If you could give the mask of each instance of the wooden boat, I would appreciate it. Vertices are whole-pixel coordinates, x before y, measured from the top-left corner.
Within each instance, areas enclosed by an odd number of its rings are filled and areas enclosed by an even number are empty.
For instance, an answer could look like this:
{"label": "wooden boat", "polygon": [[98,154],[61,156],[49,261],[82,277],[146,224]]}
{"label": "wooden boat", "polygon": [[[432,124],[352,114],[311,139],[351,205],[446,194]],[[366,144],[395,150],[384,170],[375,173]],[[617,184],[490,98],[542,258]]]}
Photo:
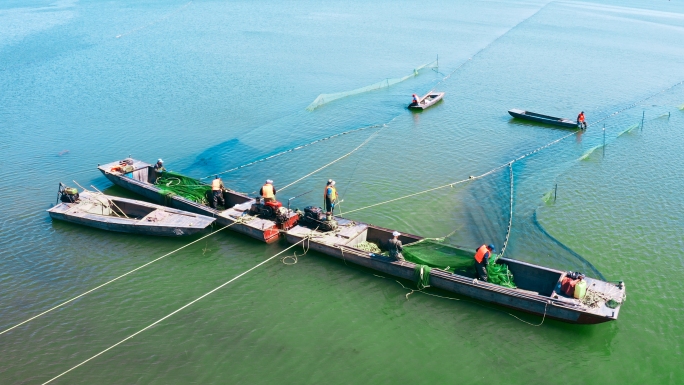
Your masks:
{"label": "wooden boat", "polygon": [[[565,276],[565,272],[507,258],[499,258],[496,263],[506,264],[513,275],[516,288],[513,289],[475,279],[474,268],[471,274],[459,270],[458,274],[451,273],[435,268],[430,271],[430,286],[468,297],[549,318],[571,323],[584,324],[593,324],[617,320],[621,304],[611,309],[604,302],[593,308],[585,305],[580,301],[566,296],[559,291],[560,283]],[[291,243],[296,243],[306,238],[305,246],[324,254],[363,266],[393,276],[414,281],[416,264],[406,261],[399,262],[381,255],[364,251],[356,247],[362,242],[371,241],[386,250],[386,243],[392,236],[393,230],[336,217],[339,226],[337,230],[329,232],[322,232],[299,225],[285,232],[287,241]],[[625,286],[622,282],[615,284],[585,277],[589,288],[622,302],[625,294]],[[399,238],[404,245],[423,240],[420,236],[402,233]]]}
{"label": "wooden boat", "polygon": [[98,165],[98,169],[113,183],[130,191],[134,192],[160,204],[182,210],[209,216],[216,218],[217,223],[224,226],[231,225],[230,229],[267,243],[272,243],[279,239],[281,230],[290,228],[297,223],[300,216],[293,211],[288,209],[286,221],[280,223],[268,218],[262,218],[249,214],[251,206],[255,203],[255,199],[250,197],[245,194],[226,189],[223,194],[227,210],[218,210],[178,195],[164,195],[159,187],[153,183],[157,178],[157,173],[152,165],[135,159],[129,159],[129,170],[121,170],[119,161],[102,165]]}
{"label": "wooden boat", "polygon": [[47,210],[51,218],[111,231],[146,235],[169,236],[180,236],[191,235],[201,231],[214,222],[214,218],[165,207],[146,202],[83,191],[75,202],[62,202]]}
{"label": "wooden boat", "polygon": [[553,125],[565,128],[578,129],[577,121],[564,118],[560,118],[546,115],[539,114],[528,111],[516,109],[512,109],[508,111],[511,116],[518,118],[532,121],[542,123]]}
{"label": "wooden boat", "polygon": [[419,99],[419,103],[413,102],[407,106],[410,109],[419,110],[423,110],[428,108],[432,106],[444,98],[445,92],[430,92]]}

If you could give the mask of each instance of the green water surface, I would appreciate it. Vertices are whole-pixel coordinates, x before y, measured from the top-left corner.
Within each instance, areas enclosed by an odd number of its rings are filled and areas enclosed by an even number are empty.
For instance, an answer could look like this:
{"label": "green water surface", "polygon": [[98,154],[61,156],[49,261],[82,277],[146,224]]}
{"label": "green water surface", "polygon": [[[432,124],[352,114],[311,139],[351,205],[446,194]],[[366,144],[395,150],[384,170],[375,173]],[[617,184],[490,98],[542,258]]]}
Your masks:
{"label": "green water surface", "polygon": [[[571,118],[584,109],[591,127],[513,165],[515,216],[507,256],[560,269],[576,270],[626,282],[628,296],[617,321],[599,325],[570,325],[541,318],[434,291],[447,299],[410,292],[394,280],[310,251],[288,267],[277,258],[153,327],[53,381],[60,384],[311,384],[388,383],[547,384],[556,382],[678,384],[684,382],[682,314],[684,147],[684,79],[684,10],[680,2],[588,1],[358,2],[34,1],[0,3],[0,174],[0,327],[1,331],[196,239],[166,239],[111,233],[51,220],[45,211],[55,203],[57,182],[94,186],[112,195],[136,196],[109,183],[95,167],[131,155],[151,163],[162,157],[169,169],[200,178],[343,132],[354,131],[224,175],[228,187],[253,194],[268,177],[281,187],[351,151],[374,133],[378,134],[356,153],[279,193],[281,200],[314,190],[292,202],[299,207],[321,204],[320,193],[327,178],[335,179],[347,211],[480,174],[564,136],[569,131],[512,120],[506,110],[516,108]],[[0,384],[39,384],[59,375],[279,252],[286,244],[267,245],[226,230],[16,329],[0,335]],[[510,172],[504,167],[486,178],[350,214],[350,218],[434,238],[456,231],[447,242],[473,248],[489,241],[502,248],[510,215]],[[340,99],[308,112],[305,108],[320,94],[348,91],[412,73],[413,69],[438,58],[440,64],[392,87]],[[434,89],[446,92],[444,101],[420,114],[407,111],[410,95]],[[548,193],[558,184],[556,200]]]}

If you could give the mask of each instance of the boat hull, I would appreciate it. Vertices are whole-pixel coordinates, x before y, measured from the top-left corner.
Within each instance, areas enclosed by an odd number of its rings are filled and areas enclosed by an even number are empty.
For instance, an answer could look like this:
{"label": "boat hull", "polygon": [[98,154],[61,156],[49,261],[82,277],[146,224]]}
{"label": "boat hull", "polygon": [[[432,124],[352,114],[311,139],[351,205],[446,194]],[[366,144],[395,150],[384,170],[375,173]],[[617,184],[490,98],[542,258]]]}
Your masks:
{"label": "boat hull", "polygon": [[436,104],[443,99],[445,92],[438,92],[436,93],[429,93],[424,96],[420,99],[419,103],[414,102],[408,105],[408,108],[412,110],[424,110]]}
{"label": "boat hull", "polygon": [[47,210],[52,219],[59,220],[109,231],[144,235],[165,236],[175,237],[195,234],[201,231],[213,223],[215,219],[211,217],[166,207],[146,202],[123,198],[94,194],[88,191],[84,191],[80,193],[80,198],[77,202],[60,203]]}
{"label": "boat hull", "polygon": [[[619,309],[609,316],[592,314],[575,306],[571,306],[560,300],[522,290],[512,289],[471,278],[443,271],[435,268],[430,271],[430,286],[456,294],[547,318],[575,324],[594,324],[606,322],[617,319]],[[415,264],[407,261],[398,261],[379,255],[362,251],[358,249],[344,245],[333,245],[320,242],[313,238],[305,242],[306,247],[312,250],[383,273],[399,278],[415,281]],[[307,235],[287,231],[286,240],[292,244],[302,241]],[[534,266],[524,262],[501,258],[508,264],[515,263],[517,268],[528,266]],[[563,272],[545,268],[541,268],[541,274],[556,274],[560,276]],[[411,242],[411,238],[420,240],[420,237],[402,233],[403,242]],[[378,229],[389,234],[391,230],[369,225],[369,229]],[[367,236],[359,234],[356,241],[365,241]],[[349,244],[355,244],[353,239]]]}
{"label": "boat hull", "polygon": [[577,122],[568,119],[560,118],[539,114],[529,112],[523,110],[513,109],[508,111],[511,116],[515,118],[531,121],[539,123],[547,124],[559,127],[571,129],[578,129]]}
{"label": "boat hull", "polygon": [[84,218],[71,216],[53,212],[49,212],[50,217],[53,219],[90,227],[108,231],[135,234],[144,235],[173,237],[180,236],[189,236],[203,231],[205,227],[190,227],[158,226],[141,224],[130,221],[121,221],[107,222],[95,220],[86,217]]}
{"label": "boat hull", "polygon": [[[161,193],[159,188],[154,185],[136,180],[118,173],[107,172],[107,165],[97,167],[105,177],[114,184],[125,189],[140,195],[158,204],[175,208],[181,210],[209,216],[216,218],[216,223],[225,226],[230,226],[231,230],[245,235],[266,243],[272,243],[278,241],[280,234],[280,230],[273,220],[256,226],[254,224],[244,223],[236,217],[225,215],[220,215],[220,211],[212,208],[192,201],[177,195],[165,196]],[[226,198],[226,204],[251,204],[255,200],[245,195],[234,192],[230,192]]]}

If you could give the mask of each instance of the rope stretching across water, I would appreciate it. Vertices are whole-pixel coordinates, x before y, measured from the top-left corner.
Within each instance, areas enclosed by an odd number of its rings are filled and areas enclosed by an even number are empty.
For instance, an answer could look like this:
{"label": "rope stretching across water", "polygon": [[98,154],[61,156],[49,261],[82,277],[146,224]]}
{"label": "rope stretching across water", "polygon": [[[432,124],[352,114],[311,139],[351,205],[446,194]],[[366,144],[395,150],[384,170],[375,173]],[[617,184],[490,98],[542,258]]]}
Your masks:
{"label": "rope stretching across water", "polygon": [[382,131],[380,130],[374,133],[368,137],[365,141],[351,151],[346,154],[327,164],[304,176],[294,181],[279,189],[280,192],[287,188],[301,181],[318,172],[339,161],[347,157],[358,150],[370,141]]}
{"label": "rope stretching across water", "polygon": [[240,169],[259,163],[299,150],[317,143],[355,132],[369,129],[385,127],[385,124],[378,124],[351,130],[336,134],[330,136],[315,140],[306,144],[297,146],[263,158],[235,167],[231,169],[216,173],[203,177],[198,180],[201,180],[211,178],[217,175],[221,175],[239,170]]}
{"label": "rope stretching across water", "polygon": [[41,313],[15,325],[0,332],[0,335],[4,334],[16,328],[36,319],[73,301],[93,292],[118,280],[141,269],[150,265],[191,245],[196,243],[230,227],[235,224],[241,222],[241,219],[235,222],[198,239],[183,246],[147,263],[125,273],[102,284],[94,288],[76,296],[53,307]]}
{"label": "rope stretching across water", "polygon": [[500,253],[499,257],[503,257],[507,247],[512,228],[513,213],[514,199],[514,183],[513,166],[513,162],[509,163],[510,175],[510,213],[508,226],[501,253]]}
{"label": "rope stretching across water", "polygon": [[149,329],[188,307],[217,291],[268,262],[290,249],[305,241],[308,238],[304,238],[298,242],[293,244],[285,249],[263,261],[258,264],[217,287],[167,315],[163,317],[137,332],[132,334],[113,345],[107,348],[87,359],[47,381],[42,384],[44,385],[50,383],[103,354],[121,344],[133,338],[139,334]]}

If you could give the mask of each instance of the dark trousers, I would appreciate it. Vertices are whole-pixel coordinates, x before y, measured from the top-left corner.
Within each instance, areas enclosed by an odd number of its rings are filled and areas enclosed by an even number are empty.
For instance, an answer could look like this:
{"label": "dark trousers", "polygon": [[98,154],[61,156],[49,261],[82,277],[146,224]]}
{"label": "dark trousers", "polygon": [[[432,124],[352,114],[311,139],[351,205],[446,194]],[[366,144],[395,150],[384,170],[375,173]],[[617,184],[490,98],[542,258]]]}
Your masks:
{"label": "dark trousers", "polygon": [[481,280],[487,282],[487,273],[486,266],[483,262],[479,262],[475,261],[475,266],[477,277]]}
{"label": "dark trousers", "polygon": [[325,200],[325,211],[328,212],[333,213],[335,205],[330,199],[326,197]]}
{"label": "dark trousers", "polygon": [[220,190],[213,190],[212,193],[212,207],[216,209],[219,201],[221,203],[221,205],[225,206],[225,202],[223,196],[223,192]]}

